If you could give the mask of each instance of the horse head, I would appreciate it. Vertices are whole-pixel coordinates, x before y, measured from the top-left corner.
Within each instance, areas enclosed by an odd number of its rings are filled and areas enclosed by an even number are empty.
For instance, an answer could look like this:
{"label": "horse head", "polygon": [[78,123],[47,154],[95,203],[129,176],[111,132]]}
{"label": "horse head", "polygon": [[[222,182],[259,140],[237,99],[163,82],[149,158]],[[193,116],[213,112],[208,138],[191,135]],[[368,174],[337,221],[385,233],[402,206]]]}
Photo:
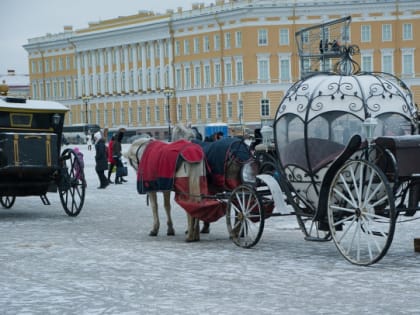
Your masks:
{"label": "horse head", "polygon": [[132,167],[137,171],[139,162],[144,151],[146,147],[146,143],[148,143],[154,139],[150,137],[143,137],[145,138],[140,138],[134,141],[130,146],[128,150],[129,151],[124,152],[123,155],[129,162]]}
{"label": "horse head", "polygon": [[185,126],[184,124],[180,123],[178,123],[178,124],[174,126],[172,133],[172,141],[176,141],[182,139],[184,139],[190,141],[197,138],[197,136],[193,129]]}

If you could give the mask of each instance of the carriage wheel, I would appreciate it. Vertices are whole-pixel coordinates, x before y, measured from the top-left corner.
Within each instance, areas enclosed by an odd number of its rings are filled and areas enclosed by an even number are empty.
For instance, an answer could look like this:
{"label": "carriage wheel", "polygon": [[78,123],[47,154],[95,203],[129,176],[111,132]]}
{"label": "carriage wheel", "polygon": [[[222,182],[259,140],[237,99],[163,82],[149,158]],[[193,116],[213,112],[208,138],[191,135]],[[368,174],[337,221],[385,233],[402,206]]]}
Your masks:
{"label": "carriage wheel", "polygon": [[376,165],[364,160],[353,160],[344,164],[338,171],[332,181],[329,192],[328,203],[328,221],[334,242],[340,253],[351,263],[359,265],[369,265],[377,262],[385,255],[391,244],[395,230],[396,216],[394,200],[390,186],[386,177]]}
{"label": "carriage wheel", "polygon": [[2,208],[8,209],[12,207],[13,206],[16,199],[16,197],[14,196],[0,196],[0,204],[4,207]]}
{"label": "carriage wheel", "polygon": [[84,202],[85,196],[86,182],[83,169],[81,166],[76,154],[72,149],[65,149],[61,155],[62,167],[60,177],[59,187],[60,199],[65,212],[70,216],[77,216],[82,209]]}
{"label": "carriage wheel", "polygon": [[260,198],[252,187],[245,185],[240,185],[233,190],[230,196],[228,203],[226,215],[227,228],[232,241],[238,246],[245,248],[250,248],[257,244],[261,237],[263,232],[265,215],[264,209]]}

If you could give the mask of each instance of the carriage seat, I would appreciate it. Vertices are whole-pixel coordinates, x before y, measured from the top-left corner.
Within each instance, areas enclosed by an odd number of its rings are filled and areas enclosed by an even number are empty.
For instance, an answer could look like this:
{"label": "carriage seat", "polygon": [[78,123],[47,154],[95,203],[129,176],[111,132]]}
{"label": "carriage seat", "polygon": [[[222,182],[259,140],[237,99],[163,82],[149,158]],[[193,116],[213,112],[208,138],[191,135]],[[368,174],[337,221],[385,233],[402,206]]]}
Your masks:
{"label": "carriage seat", "polygon": [[[394,156],[396,160],[398,167],[398,173],[399,177],[404,177],[416,175],[420,174],[420,164],[418,158],[420,155],[420,135],[405,135],[403,136],[390,136],[378,137],[375,141],[376,144],[381,147],[389,150]],[[391,171],[390,166],[386,166],[384,161],[379,161],[381,162],[379,166],[387,173],[387,171]]]}
{"label": "carriage seat", "polygon": [[[285,147],[280,153],[281,161],[284,166],[291,165],[295,165],[309,173],[311,165],[312,172],[316,173],[331,162],[344,150],[345,146],[339,143],[324,139],[316,138],[310,138],[306,139],[299,139],[292,142]],[[306,155],[305,141],[307,141],[307,153]],[[308,164],[308,159],[309,159],[310,167]]]}

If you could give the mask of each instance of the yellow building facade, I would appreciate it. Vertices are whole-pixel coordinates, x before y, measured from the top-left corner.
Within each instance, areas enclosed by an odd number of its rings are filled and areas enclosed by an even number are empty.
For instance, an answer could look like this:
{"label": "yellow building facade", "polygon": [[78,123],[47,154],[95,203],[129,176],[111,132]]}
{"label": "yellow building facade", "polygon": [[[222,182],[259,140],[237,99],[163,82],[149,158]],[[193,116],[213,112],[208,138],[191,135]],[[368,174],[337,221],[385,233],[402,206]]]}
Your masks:
{"label": "yellow building facade", "polygon": [[420,53],[419,49],[420,9],[417,1],[409,0],[300,1],[220,0],[209,6],[195,4],[188,10],[167,11],[163,14],[144,12],[90,24],[87,28],[75,30],[68,26],[63,32],[30,39],[24,46],[28,53],[32,99],[55,99],[70,107],[70,112],[66,117],[66,124],[95,123],[104,128],[132,128],[144,132],[151,132],[155,137],[166,138],[169,125],[179,122],[197,124],[224,122],[233,126],[258,127],[262,121],[273,119],[283,94],[301,75],[300,61],[294,34],[302,28],[351,15],[349,42],[360,46],[360,54],[354,57],[363,70],[390,72],[403,79],[413,92],[416,103],[420,103]]}

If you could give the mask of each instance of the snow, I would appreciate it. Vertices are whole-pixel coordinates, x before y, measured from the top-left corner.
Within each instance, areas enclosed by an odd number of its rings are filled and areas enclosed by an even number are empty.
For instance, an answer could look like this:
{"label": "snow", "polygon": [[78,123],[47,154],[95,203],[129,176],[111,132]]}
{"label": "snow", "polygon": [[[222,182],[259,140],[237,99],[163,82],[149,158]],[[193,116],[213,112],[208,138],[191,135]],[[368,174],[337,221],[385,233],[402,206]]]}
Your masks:
{"label": "snow", "polygon": [[0,210],[0,279],[1,283],[0,314],[368,314],[417,314],[420,307],[418,292],[420,285],[419,255],[413,250],[413,238],[419,236],[417,220],[398,224],[393,243],[385,258],[371,267],[360,267],[349,264],[339,253],[332,242],[309,242],[304,240],[293,216],[272,218],[266,221],[263,237],[255,247],[248,250],[237,247],[229,240],[224,218],[211,225],[211,234],[201,236],[201,242],[185,243],[186,213],[173,202],[173,217],[177,234],[173,237],[166,236],[164,211],[161,211],[161,229],[158,237],[148,237],[152,224],[152,217],[144,196],[137,193],[134,170],[129,170],[128,183],[97,189],[98,181],[94,168],[94,151],[87,151],[87,146],[78,146],[84,154],[88,187],[84,208],[78,217],[72,219],[64,213],[57,193],[48,193],[51,206],[44,206],[38,197],[17,198],[14,208]]}

